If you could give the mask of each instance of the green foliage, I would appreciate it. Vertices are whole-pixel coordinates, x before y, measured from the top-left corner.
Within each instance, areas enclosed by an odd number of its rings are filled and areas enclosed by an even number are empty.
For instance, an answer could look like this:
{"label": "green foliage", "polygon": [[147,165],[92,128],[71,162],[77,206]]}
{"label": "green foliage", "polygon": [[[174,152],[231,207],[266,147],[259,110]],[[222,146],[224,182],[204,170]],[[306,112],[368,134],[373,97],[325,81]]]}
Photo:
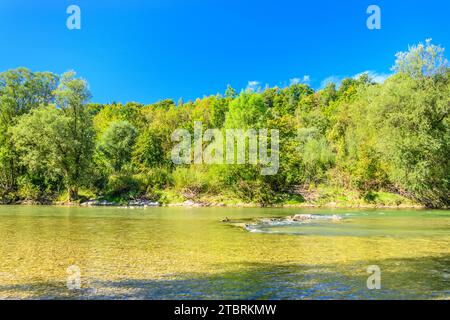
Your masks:
{"label": "green foliage", "polygon": [[113,174],[109,176],[107,185],[106,190],[106,194],[111,197],[120,197],[128,199],[130,198],[134,198],[138,196],[140,192],[139,187],[140,187],[139,182],[136,178],[127,174]]}
{"label": "green foliage", "polygon": [[30,178],[25,176],[21,176],[18,180],[18,196],[23,199],[28,200],[39,200],[41,193],[40,187],[34,183],[33,182]]}
{"label": "green foliage", "polygon": [[85,182],[87,170],[90,166],[93,149],[93,141],[94,133],[90,117],[85,107],[85,103],[89,97],[86,84],[83,80],[75,79],[73,73],[69,73],[62,76],[61,82],[55,92],[55,99],[58,103],[58,107],[50,105],[34,109],[18,118],[16,125],[10,129],[14,146],[20,156],[21,162],[32,174],[43,175],[52,179],[56,180],[60,177],[64,179],[65,184],[68,189],[70,201],[78,198],[78,189]]}
{"label": "green foliage", "polygon": [[[105,105],[91,103],[87,83],[70,72],[60,77],[50,73],[34,73],[23,68],[0,73],[0,201],[7,203],[23,200],[41,201],[66,194],[70,200],[78,199],[78,190],[83,190],[85,197],[102,196],[122,200],[139,197],[166,202],[187,199],[228,199],[263,204],[312,202],[318,204],[333,203],[355,205],[397,205],[410,199],[430,207],[450,206],[450,136],[448,115],[450,110],[450,72],[443,48],[427,43],[414,46],[407,52],[398,54],[394,74],[383,83],[375,83],[366,72],[355,78],[344,79],[340,84],[331,83],[317,92],[305,84],[295,84],[285,88],[269,88],[257,91],[247,90],[239,93],[229,86],[224,95],[215,95],[176,104],[169,99],[145,106],[134,102],[125,104],[115,103]],[[171,162],[172,134],[176,129],[185,129],[193,135],[195,121],[202,122],[204,129],[278,129],[280,139],[279,172],[269,177],[261,175],[261,165],[194,165],[176,166]]]}
{"label": "green foliage", "polygon": [[301,145],[302,163],[303,164],[305,183],[314,182],[318,183],[324,178],[327,171],[334,163],[335,156],[331,148],[325,138],[324,136],[316,138],[310,138]]}
{"label": "green foliage", "polygon": [[193,166],[189,167],[180,167],[176,168],[173,172],[173,182],[175,190],[178,190],[184,197],[189,199],[196,198],[199,194],[211,192],[210,178],[208,174],[208,168],[201,166]]}
{"label": "green foliage", "polygon": [[267,108],[265,104],[261,95],[256,93],[242,92],[240,95],[231,101],[228,113],[226,114],[225,127],[230,129],[237,128],[235,129],[259,128],[262,123],[264,123]]}
{"label": "green foliage", "polygon": [[112,122],[116,122],[125,121],[136,127],[141,120],[140,115],[140,111],[143,106],[137,103],[131,102],[124,105],[115,103],[106,105],[90,104],[87,107],[91,115],[94,115],[93,122],[94,127],[98,137],[100,137],[103,133],[109,126]]}
{"label": "green foliage", "polygon": [[131,156],[137,133],[136,128],[127,121],[119,121],[115,122],[111,122],[107,129],[103,133],[100,139],[98,149],[113,172],[120,172],[123,167],[131,161]]}
{"label": "green foliage", "polygon": [[262,176],[260,173],[260,169],[258,166],[246,165],[229,165],[218,168],[220,175],[220,183],[218,183],[222,191],[227,190],[240,199],[245,202],[256,203],[264,205],[272,204],[278,201],[277,192],[279,188],[279,180],[277,176]]}
{"label": "green foliage", "polygon": [[9,129],[15,125],[18,117],[29,112],[43,104],[48,104],[52,102],[54,98],[53,93],[57,86],[58,78],[56,75],[46,72],[40,72],[34,73],[24,68],[21,68],[0,73],[0,188],[0,197],[5,203],[14,200],[14,194],[18,189],[17,180],[22,170],[18,164],[19,160],[11,140],[11,134]]}
{"label": "green foliage", "polygon": [[36,109],[29,113],[21,117],[15,127],[10,130],[12,134],[14,144],[17,150],[20,154],[21,161],[28,169],[32,173],[38,174],[42,172],[44,175],[55,177],[62,174],[68,164],[65,160],[63,156],[69,148],[73,148],[67,139],[69,135],[68,129],[69,125],[69,119],[63,115],[62,111],[53,105],[44,108]]}
{"label": "green foliage", "polygon": [[145,195],[146,198],[157,201],[160,196],[160,191],[172,186],[173,184],[173,180],[171,172],[167,168],[161,167],[155,167],[134,175],[135,179],[139,182],[139,188],[140,194]]}
{"label": "green foliage", "polygon": [[136,143],[134,147],[133,156],[133,162],[137,168],[141,168],[141,170],[145,170],[145,168],[149,168],[157,166],[164,165],[166,161],[166,154],[163,148],[163,137],[155,130],[148,128],[139,136]]}
{"label": "green foliage", "polygon": [[411,46],[407,52],[400,52],[396,54],[397,59],[393,70],[399,73],[404,73],[409,75],[414,78],[422,77],[423,76],[428,77],[442,75],[446,74],[449,66],[448,61],[444,55],[444,48],[432,44],[431,39],[427,39],[425,45],[420,43],[416,46]]}

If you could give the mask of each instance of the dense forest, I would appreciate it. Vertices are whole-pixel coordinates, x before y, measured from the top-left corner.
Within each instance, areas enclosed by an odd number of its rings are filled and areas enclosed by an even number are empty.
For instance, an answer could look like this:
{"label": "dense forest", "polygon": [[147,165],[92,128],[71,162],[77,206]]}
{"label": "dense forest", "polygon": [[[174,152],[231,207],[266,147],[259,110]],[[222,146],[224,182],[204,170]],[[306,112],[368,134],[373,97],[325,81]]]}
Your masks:
{"label": "dense forest", "polygon": [[[179,202],[189,199],[199,201],[252,203],[261,205],[306,203],[368,203],[398,205],[407,202],[433,207],[449,207],[450,145],[449,116],[450,104],[450,70],[442,48],[428,41],[397,54],[392,75],[382,83],[376,82],[367,73],[335,83],[330,83],[316,92],[306,84],[295,84],[282,88],[248,89],[237,93],[230,85],[225,93],[186,102],[165,100],[149,105],[134,102],[103,104],[92,103],[87,82],[71,72],[59,76],[49,72],[34,72],[23,68],[0,73],[0,201],[5,204],[25,202],[45,203],[61,201],[81,202],[95,197],[120,202],[132,199],[146,199],[162,203]],[[196,121],[201,121],[205,128],[279,129],[280,145],[278,175],[260,175],[259,165],[246,164],[226,165],[176,165],[171,161],[172,133],[181,127],[192,132]]]}

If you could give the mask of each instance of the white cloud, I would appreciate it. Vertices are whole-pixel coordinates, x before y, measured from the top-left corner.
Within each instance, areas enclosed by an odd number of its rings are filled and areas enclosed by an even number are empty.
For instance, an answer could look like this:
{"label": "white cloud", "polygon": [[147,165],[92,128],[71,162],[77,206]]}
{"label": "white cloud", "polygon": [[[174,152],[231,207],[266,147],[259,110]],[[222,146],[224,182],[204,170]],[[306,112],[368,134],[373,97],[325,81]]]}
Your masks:
{"label": "white cloud", "polygon": [[290,85],[293,85],[298,84],[302,81],[301,80],[300,78],[294,78],[290,79]]}
{"label": "white cloud", "polygon": [[[368,74],[371,80],[376,83],[382,84],[385,80],[391,76],[391,74],[383,73],[379,73],[375,71],[366,71],[357,74],[350,78],[356,79],[362,75],[364,74]],[[328,77],[321,82],[321,84],[320,88],[322,89],[326,87],[329,83],[335,83],[339,88],[340,82],[349,76],[344,76],[334,75],[329,77]]]}
{"label": "white cloud", "polygon": [[336,83],[334,84],[339,85],[342,80],[344,77],[334,75],[332,76],[328,77],[321,82],[321,89],[325,88],[328,84],[332,83]]}
{"label": "white cloud", "polygon": [[257,91],[260,85],[260,82],[256,81],[249,81],[247,86],[246,90],[255,91]]}
{"label": "white cloud", "polygon": [[310,75],[304,75],[303,78],[303,83],[308,84],[309,84],[311,79],[310,80]]}
{"label": "white cloud", "polygon": [[362,75],[364,74],[368,74],[370,78],[373,82],[381,84],[385,82],[385,80],[391,76],[391,74],[381,73],[380,73],[373,71],[366,71],[353,76],[354,79],[356,79]]}
{"label": "white cloud", "polygon": [[310,76],[308,75],[304,75],[303,78],[294,78],[290,79],[290,85],[298,84],[302,83],[305,84],[309,84],[310,82]]}

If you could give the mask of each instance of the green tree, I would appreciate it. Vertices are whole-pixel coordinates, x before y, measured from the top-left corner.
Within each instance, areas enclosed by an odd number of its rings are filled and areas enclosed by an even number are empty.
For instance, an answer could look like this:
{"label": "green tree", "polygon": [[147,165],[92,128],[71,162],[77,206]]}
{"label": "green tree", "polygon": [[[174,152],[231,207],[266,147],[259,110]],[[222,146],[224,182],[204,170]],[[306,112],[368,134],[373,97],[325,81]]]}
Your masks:
{"label": "green tree", "polygon": [[66,148],[61,155],[67,164],[65,167],[65,175],[70,201],[78,199],[78,189],[86,177],[92,158],[94,147],[94,134],[92,118],[87,107],[87,103],[91,97],[88,87],[87,82],[82,79],[75,78],[75,72],[69,72],[62,75],[58,88],[55,91],[55,99],[58,106],[67,120],[67,138],[71,148]]}
{"label": "green tree", "polygon": [[118,121],[116,122],[112,122],[109,126],[103,133],[100,140],[98,149],[102,153],[105,160],[109,165],[113,172],[119,172],[124,166],[130,162],[132,152],[137,135],[137,129],[127,121]]}
{"label": "green tree", "polygon": [[7,202],[13,200],[13,194],[17,188],[17,177],[22,174],[23,170],[18,162],[18,157],[11,140],[9,129],[15,125],[18,117],[36,108],[40,105],[46,105],[54,100],[53,91],[56,87],[58,79],[57,75],[47,72],[38,72],[34,73],[24,68],[21,68],[0,73],[0,188],[1,186],[0,201]]}
{"label": "green tree", "polygon": [[25,115],[20,118],[17,124],[12,130],[14,145],[20,153],[21,162],[33,173],[40,173],[53,178],[61,176],[68,191],[70,201],[78,199],[78,189],[86,180],[86,174],[90,164],[92,149],[93,131],[85,127],[89,122],[89,118],[78,118],[79,121],[83,120],[83,125],[78,124],[78,130],[82,130],[82,133],[73,131],[74,121],[70,114],[65,113],[62,109],[50,104],[50,106],[36,109]]}
{"label": "green tree", "polygon": [[15,127],[11,129],[12,139],[15,147],[19,153],[21,163],[26,166],[29,174],[36,176],[46,176],[53,179],[64,176],[68,182],[71,170],[71,159],[67,156],[73,153],[73,149],[72,140],[68,129],[69,123],[69,118],[65,116],[61,110],[52,105],[36,109],[22,116]]}
{"label": "green tree", "polygon": [[133,152],[132,157],[134,165],[144,171],[150,168],[154,167],[163,166],[167,164],[167,159],[165,158],[170,156],[168,153],[164,152],[163,145],[163,141],[164,139],[158,131],[148,128],[142,133],[138,136]]}
{"label": "green tree", "polygon": [[423,76],[427,77],[446,74],[449,66],[449,64],[444,54],[445,49],[440,46],[434,45],[431,43],[432,39],[427,39],[425,44],[421,43],[410,47],[408,51],[404,52],[400,52],[396,54],[396,62],[393,70],[399,73],[405,73],[415,78]]}

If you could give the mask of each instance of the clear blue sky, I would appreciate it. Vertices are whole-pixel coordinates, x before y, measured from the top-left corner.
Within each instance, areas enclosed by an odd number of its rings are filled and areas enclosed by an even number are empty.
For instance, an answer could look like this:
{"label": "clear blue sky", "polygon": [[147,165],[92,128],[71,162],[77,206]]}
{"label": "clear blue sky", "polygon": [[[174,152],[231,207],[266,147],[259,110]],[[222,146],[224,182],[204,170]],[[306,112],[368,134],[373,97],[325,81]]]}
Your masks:
{"label": "clear blue sky", "polygon": [[[337,79],[370,70],[382,75],[389,73],[397,51],[406,50],[408,46],[431,37],[434,43],[450,48],[450,2],[446,0],[340,0],[319,0],[313,1],[287,0],[41,0],[0,0],[0,71],[23,66],[36,71],[51,71],[57,73],[73,70],[88,81],[95,102],[134,101],[149,103],[166,98],[189,100],[206,95],[224,92],[228,83],[238,90],[245,88],[249,81],[258,81],[261,85],[286,86],[294,78],[308,80],[303,76],[308,76],[313,87],[318,89],[327,77]],[[382,10],[382,30],[370,31],[366,26],[366,9],[371,4],[378,4]],[[81,30],[67,30],[66,25],[66,7],[76,3],[81,9]]]}

